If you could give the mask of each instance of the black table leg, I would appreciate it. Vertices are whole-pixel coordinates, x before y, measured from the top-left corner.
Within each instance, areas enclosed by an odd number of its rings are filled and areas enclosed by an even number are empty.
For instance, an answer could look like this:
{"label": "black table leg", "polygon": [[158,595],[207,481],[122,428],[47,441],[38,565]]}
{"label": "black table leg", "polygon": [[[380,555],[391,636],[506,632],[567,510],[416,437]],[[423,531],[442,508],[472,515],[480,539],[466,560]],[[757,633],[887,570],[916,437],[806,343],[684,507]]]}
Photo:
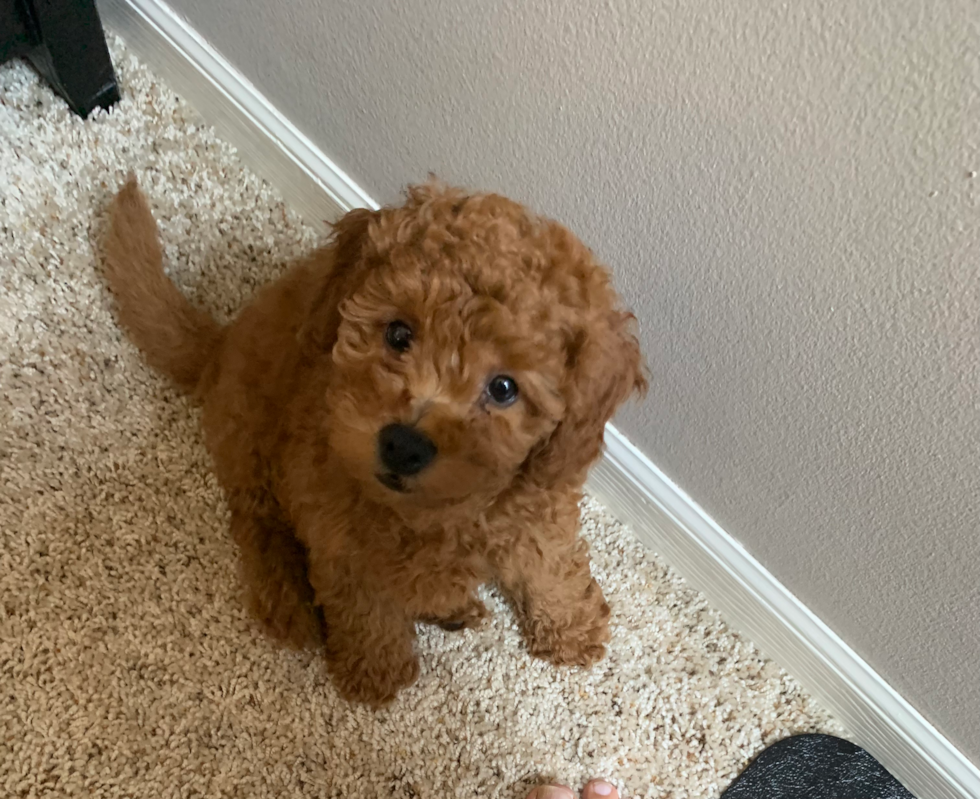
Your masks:
{"label": "black table leg", "polygon": [[93,0],[19,0],[22,4],[35,45],[24,54],[67,102],[74,112],[85,118],[96,107],[108,108],[119,99],[119,93],[102,26]]}

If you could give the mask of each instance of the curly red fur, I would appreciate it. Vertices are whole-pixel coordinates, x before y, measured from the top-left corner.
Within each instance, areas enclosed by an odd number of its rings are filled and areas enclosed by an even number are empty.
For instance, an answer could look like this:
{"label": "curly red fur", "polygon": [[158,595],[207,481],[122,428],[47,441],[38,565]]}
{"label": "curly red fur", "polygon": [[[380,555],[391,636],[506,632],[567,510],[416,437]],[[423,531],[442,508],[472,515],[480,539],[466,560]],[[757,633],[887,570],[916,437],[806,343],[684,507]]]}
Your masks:
{"label": "curly red fur", "polygon": [[[403,206],[351,211],[337,223],[332,241],[260,291],[233,323],[222,329],[178,294],[163,274],[153,218],[132,178],[115,199],[105,250],[107,278],[119,304],[121,321],[152,363],[201,398],[206,439],[229,503],[251,610],[271,634],[298,647],[323,643],[327,666],[341,692],[350,699],[383,705],[416,678],[415,622],[428,620],[452,629],[479,624],[487,612],[473,593],[482,582],[495,581],[512,597],[530,653],[558,664],[588,665],[604,655],[609,609],[590,571],[587,546],[578,534],[578,504],[587,470],[601,452],[604,424],[632,391],[645,389],[639,346],[606,271],[567,229],[495,194],[469,195],[434,182],[411,188]],[[410,426],[433,441],[438,454],[426,468],[393,484],[379,481],[378,432],[392,422]],[[487,381],[497,373],[512,376],[519,388],[518,400],[505,408],[488,400]],[[397,319],[409,325],[415,336],[405,353],[385,345],[385,327]]]}

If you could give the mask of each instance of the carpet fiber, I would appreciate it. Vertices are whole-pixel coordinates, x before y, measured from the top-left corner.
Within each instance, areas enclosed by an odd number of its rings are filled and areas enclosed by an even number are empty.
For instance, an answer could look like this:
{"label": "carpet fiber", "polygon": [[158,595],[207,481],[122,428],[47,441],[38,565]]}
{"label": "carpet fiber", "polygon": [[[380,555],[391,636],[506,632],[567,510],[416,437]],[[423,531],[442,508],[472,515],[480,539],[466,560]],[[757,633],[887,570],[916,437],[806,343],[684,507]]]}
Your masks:
{"label": "carpet fiber", "polygon": [[313,247],[317,235],[284,206],[274,190],[243,169],[232,149],[115,41],[110,43],[125,99],[114,109],[82,122],[22,63],[0,66],[0,652],[0,795],[15,797],[79,796],[94,797],[517,797],[543,777],[578,785],[591,775],[608,775],[633,796],[715,797],[764,746],[791,733],[839,730],[790,677],[729,629],[698,595],[592,501],[583,507],[584,530],[594,549],[595,572],[613,608],[610,656],[590,671],[560,670],[526,656],[508,608],[490,591],[485,598],[497,614],[486,630],[451,634],[425,626],[419,636],[422,676],[389,710],[375,713],[340,702],[314,655],[283,651],[260,635],[242,609],[236,577],[236,554],[226,531],[227,514],[199,434],[196,409],[147,368],[116,327],[95,255],[108,199],[130,169],[135,169],[160,221],[171,274],[194,299],[225,319],[288,259]]}

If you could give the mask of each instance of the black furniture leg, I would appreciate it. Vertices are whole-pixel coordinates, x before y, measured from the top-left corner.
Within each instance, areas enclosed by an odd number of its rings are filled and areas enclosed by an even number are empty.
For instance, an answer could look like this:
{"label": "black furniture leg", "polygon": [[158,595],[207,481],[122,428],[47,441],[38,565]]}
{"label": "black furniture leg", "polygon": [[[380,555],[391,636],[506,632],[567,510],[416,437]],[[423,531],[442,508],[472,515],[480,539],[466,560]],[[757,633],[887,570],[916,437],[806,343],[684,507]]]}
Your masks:
{"label": "black furniture leg", "polygon": [[74,112],[85,118],[96,107],[107,108],[119,100],[119,92],[100,20],[93,0],[20,0],[36,45],[24,54],[66,101]]}

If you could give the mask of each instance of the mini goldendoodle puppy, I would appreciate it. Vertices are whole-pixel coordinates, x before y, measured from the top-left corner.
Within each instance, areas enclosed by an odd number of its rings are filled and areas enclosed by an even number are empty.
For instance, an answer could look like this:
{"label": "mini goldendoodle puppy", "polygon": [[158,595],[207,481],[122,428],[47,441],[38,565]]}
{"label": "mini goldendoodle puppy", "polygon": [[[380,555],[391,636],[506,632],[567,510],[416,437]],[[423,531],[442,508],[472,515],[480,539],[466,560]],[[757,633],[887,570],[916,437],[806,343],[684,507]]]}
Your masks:
{"label": "mini goldendoodle puppy", "polygon": [[404,206],[351,211],[336,224],[332,241],[262,290],[225,328],[186,300],[164,273],[155,222],[133,177],[115,198],[104,248],[106,273],[122,323],[151,365],[202,400],[205,437],[231,509],[231,530],[240,549],[250,608],[271,635],[299,647],[323,644],[329,672],[345,698],[382,705],[416,679],[415,624],[422,619],[452,629],[479,624],[487,612],[473,591],[493,580],[512,598],[530,653],[558,664],[588,665],[604,655],[609,609],[590,571],[587,545],[578,535],[580,494],[588,468],[601,453],[604,423],[633,391],[646,388],[638,344],[605,270],[569,231],[498,195],[469,195],[433,182],[410,189]]}

